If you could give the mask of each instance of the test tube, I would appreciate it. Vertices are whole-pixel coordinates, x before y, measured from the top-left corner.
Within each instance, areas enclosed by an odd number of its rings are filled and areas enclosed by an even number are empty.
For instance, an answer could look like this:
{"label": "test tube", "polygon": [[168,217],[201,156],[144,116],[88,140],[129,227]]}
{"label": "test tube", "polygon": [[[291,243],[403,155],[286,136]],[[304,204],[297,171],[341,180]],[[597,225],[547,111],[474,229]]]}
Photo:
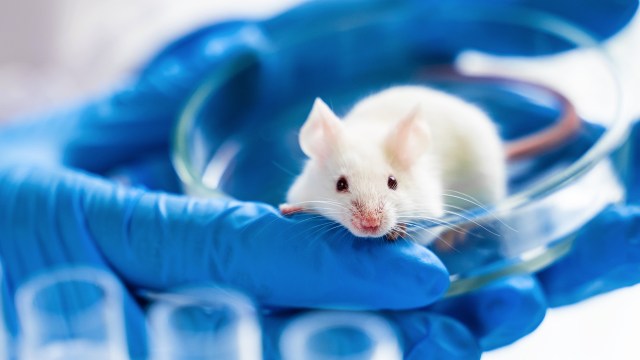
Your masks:
{"label": "test tube", "polygon": [[393,329],[385,319],[374,314],[358,312],[320,311],[305,314],[293,320],[284,330],[280,339],[280,349],[283,360],[398,360],[403,357],[397,337]]}
{"label": "test tube", "polygon": [[128,359],[124,322],[123,303],[123,293],[119,283],[109,274],[98,269],[85,267],[75,267],[56,270],[32,279],[19,288],[16,295],[16,305],[21,327],[20,346],[21,359],[32,360],[83,360],[87,359],[104,360]]}
{"label": "test tube", "polygon": [[5,308],[7,299],[6,297],[8,292],[6,288],[6,284],[4,276],[4,267],[0,261],[0,359],[7,359],[14,358],[11,337],[9,334],[9,331],[7,327],[7,320],[5,317]]}
{"label": "test tube", "polygon": [[260,360],[262,356],[260,327],[254,306],[246,297],[235,291],[216,287],[200,287],[180,290],[172,294],[162,294],[153,298],[160,299],[154,303],[149,312],[152,335],[154,360],[203,360],[207,359],[224,360]]}

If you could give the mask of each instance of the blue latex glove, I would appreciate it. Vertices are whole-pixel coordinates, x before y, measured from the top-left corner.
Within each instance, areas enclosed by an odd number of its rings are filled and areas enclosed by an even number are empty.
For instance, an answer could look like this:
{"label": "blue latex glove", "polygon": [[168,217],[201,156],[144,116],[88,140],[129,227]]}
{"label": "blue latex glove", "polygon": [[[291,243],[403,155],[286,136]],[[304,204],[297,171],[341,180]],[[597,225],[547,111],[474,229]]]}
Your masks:
{"label": "blue latex glove", "polygon": [[[236,55],[260,51],[261,41],[296,23],[296,19],[320,8],[345,15],[358,8],[347,2],[308,3],[282,16],[258,24],[240,21],[215,25],[177,41],[153,60],[136,80],[112,94],[64,112],[0,129],[0,254],[4,260],[7,291],[10,295],[26,278],[56,264],[87,264],[112,270],[131,288],[164,289],[192,282],[211,281],[236,287],[254,296],[262,305],[318,307],[344,306],[365,309],[408,309],[427,305],[440,298],[448,283],[446,270],[430,251],[413,244],[387,244],[348,238],[342,233],[309,234],[303,231],[321,223],[321,219],[284,219],[271,206],[227,200],[203,200],[120,186],[103,175],[122,170],[148,187],[175,191],[176,183],[168,159],[168,143],[176,116],[186,98],[211,69]],[[468,315],[457,320],[432,314],[436,312],[453,313],[454,304],[426,311],[394,314],[412,356],[465,353],[479,355],[479,350],[506,344],[529,332],[541,319],[545,305],[536,281],[528,277],[527,286],[508,280],[456,300],[467,307]],[[491,315],[482,299],[496,298],[503,298],[508,319]],[[620,27],[631,2],[620,11],[603,34]],[[207,52],[207,45],[215,41],[224,43],[222,52]],[[128,297],[127,310],[140,316],[139,307]],[[130,329],[140,324],[132,315]],[[144,352],[134,340],[131,349]],[[263,37],[254,37],[263,28]],[[371,2],[380,8],[384,2]]]}
{"label": "blue latex glove", "polygon": [[[164,289],[192,282],[213,281],[241,288],[266,305],[319,307],[346,306],[367,309],[400,309],[424,306],[438,299],[448,284],[446,271],[431,252],[411,243],[387,244],[326,234],[304,237],[306,226],[315,226],[318,220],[294,220],[283,218],[270,206],[232,201],[201,200],[123,187],[92,175],[60,167],[35,164],[18,165],[6,160],[1,167],[0,194],[2,200],[0,250],[5,261],[7,283],[11,294],[29,276],[54,265],[69,264],[86,264],[113,270],[131,287]],[[545,307],[544,300],[522,308],[519,300],[504,307],[503,312],[517,315],[499,321],[493,320],[481,326],[485,330],[477,336],[460,323],[421,311],[414,317],[407,313],[401,317],[400,327],[406,339],[405,346],[418,359],[425,358],[421,354],[441,353],[460,358],[479,357],[481,348],[477,340],[515,319],[529,323],[509,335],[517,338],[527,333],[541,321]],[[146,350],[140,347],[140,311],[128,297],[127,302],[130,346],[137,357]],[[506,282],[500,286],[511,289],[510,299],[536,298],[536,287],[516,288]],[[483,303],[477,303],[475,313],[485,313]],[[489,292],[484,298],[502,296],[499,292]],[[462,348],[457,346],[463,339],[465,344],[475,345]],[[116,147],[122,137],[110,139]],[[29,138],[19,137],[25,146]],[[45,126],[48,122],[38,122],[36,126]],[[89,134],[97,130],[84,127]],[[101,123],[101,130],[110,131]]]}

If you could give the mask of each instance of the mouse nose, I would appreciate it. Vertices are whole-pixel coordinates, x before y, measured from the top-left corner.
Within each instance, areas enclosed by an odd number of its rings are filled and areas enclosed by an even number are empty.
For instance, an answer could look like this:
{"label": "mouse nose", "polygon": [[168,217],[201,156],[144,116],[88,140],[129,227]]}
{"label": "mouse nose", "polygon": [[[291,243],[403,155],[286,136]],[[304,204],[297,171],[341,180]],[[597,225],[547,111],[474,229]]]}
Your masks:
{"label": "mouse nose", "polygon": [[368,204],[362,201],[354,201],[353,203],[352,222],[353,226],[366,233],[370,234],[374,234],[378,233],[382,225],[384,218],[384,212],[381,205],[373,204]]}
{"label": "mouse nose", "polygon": [[372,233],[370,234],[376,233],[379,231],[382,222],[380,217],[374,216],[370,216],[364,215],[366,216],[357,216],[354,222],[354,226],[355,226],[366,233]]}
{"label": "mouse nose", "polygon": [[360,223],[363,228],[374,229],[378,228],[379,227],[381,223],[381,219],[379,217],[373,216],[365,216],[361,218],[360,219]]}

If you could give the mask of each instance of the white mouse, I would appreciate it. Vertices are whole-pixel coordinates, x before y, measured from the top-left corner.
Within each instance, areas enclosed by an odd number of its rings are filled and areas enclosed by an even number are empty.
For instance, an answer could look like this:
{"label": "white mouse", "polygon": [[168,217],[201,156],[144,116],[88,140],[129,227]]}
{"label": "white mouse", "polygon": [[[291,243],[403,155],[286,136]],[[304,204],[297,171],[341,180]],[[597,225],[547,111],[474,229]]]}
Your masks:
{"label": "white mouse", "polygon": [[417,86],[398,86],[376,93],[358,102],[341,121],[321,99],[317,99],[299,134],[299,143],[302,150],[309,158],[302,172],[295,180],[287,194],[287,203],[280,206],[281,213],[309,212],[318,213],[341,224],[356,236],[397,238],[405,233],[404,229],[422,220],[433,220],[480,204],[485,205],[496,203],[506,195],[506,158],[502,142],[493,123],[487,115],[477,107],[457,97],[438,90]]}

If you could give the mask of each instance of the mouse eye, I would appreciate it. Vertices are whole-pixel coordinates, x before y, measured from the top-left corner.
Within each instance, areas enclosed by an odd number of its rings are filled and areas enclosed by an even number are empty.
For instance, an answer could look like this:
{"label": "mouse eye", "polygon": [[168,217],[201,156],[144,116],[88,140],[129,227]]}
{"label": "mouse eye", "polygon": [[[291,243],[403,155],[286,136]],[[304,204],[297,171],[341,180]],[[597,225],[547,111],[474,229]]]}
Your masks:
{"label": "mouse eye", "polygon": [[348,183],[345,177],[343,176],[341,176],[338,180],[336,184],[336,190],[339,192],[347,192],[349,188]]}
{"label": "mouse eye", "polygon": [[388,177],[388,181],[387,184],[389,188],[389,189],[394,190],[398,189],[397,188],[397,181],[393,175],[391,175]]}

